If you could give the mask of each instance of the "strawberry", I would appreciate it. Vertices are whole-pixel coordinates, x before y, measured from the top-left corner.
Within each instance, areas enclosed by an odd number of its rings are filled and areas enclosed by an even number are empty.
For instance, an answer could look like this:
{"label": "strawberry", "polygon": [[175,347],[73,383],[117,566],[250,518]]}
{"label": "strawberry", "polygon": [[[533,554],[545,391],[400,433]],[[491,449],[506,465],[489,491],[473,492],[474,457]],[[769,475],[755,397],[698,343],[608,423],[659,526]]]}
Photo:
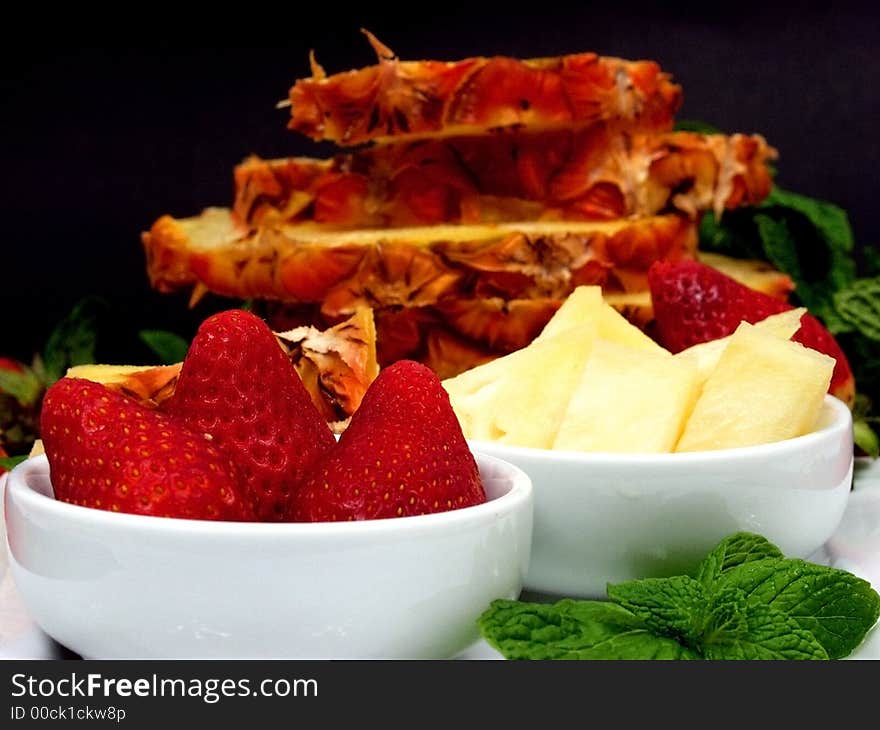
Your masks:
{"label": "strawberry", "polygon": [[[774,314],[794,308],[786,302],[749,288],[711,267],[697,261],[682,261],[678,262],[658,261],[649,268],[648,279],[653,304],[657,339],[669,351],[678,352],[693,345],[727,336],[733,332],[742,321],[754,323]],[[850,405],[855,394],[854,376],[845,354],[831,333],[812,315],[808,313],[801,318],[801,328],[791,339],[836,359],[836,365],[828,391]]]}
{"label": "strawberry", "polygon": [[24,366],[19,362],[6,357],[0,357],[0,370],[4,370],[19,373],[24,372]]}
{"label": "strawberry", "polygon": [[[0,446],[0,459],[6,458],[9,456],[8,455],[1,445]],[[0,475],[4,474],[7,470],[1,465],[0,466]]]}
{"label": "strawberry", "polygon": [[483,503],[486,499],[475,460],[469,449],[445,391],[432,370],[412,361],[402,360],[382,370],[369,388],[337,446],[316,463],[307,475],[294,500],[293,520],[310,522],[376,519],[439,512]]}
{"label": "strawberry", "polygon": [[250,503],[243,497],[237,473],[230,459],[203,437],[193,433],[164,413],[146,407],[104,385],[77,378],[62,378],[46,392],[41,415],[41,430],[56,498],[71,503],[99,509],[147,515],[196,519],[243,521],[253,519]]}
{"label": "strawberry", "polygon": [[335,445],[335,439],[325,419],[320,415],[298,375],[268,326],[259,317],[242,310],[229,310],[211,316],[202,323],[187,353],[174,394],[168,402],[168,411],[195,432],[206,435],[234,461],[247,487],[257,518],[262,521],[280,521],[286,518],[291,497],[305,470],[313,461]]}

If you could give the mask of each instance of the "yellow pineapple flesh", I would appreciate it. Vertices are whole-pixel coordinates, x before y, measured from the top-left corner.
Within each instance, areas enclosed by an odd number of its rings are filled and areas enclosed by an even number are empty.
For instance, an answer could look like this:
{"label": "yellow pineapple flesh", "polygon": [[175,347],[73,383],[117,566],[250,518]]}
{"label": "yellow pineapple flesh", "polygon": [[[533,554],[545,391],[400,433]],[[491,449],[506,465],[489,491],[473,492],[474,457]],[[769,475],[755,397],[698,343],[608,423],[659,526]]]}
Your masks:
{"label": "yellow pineapple flesh", "polygon": [[675,358],[665,351],[653,351],[599,339],[594,344],[579,381],[572,392],[557,435],[551,447],[558,450],[615,453],[670,453],[678,439],[698,393],[699,383],[695,366],[690,362]]}
{"label": "yellow pineapple flesh", "polygon": [[554,336],[560,333],[588,322],[595,323],[599,337],[636,349],[663,352],[663,348],[642,331],[633,325],[604,300],[601,287],[595,286],[582,286],[575,289],[566,299],[539,335],[538,340]]}
{"label": "yellow pineapple flesh", "polygon": [[805,434],[814,428],[835,364],[834,359],[793,341],[783,339],[743,322],[731,337],[717,363],[705,383],[676,448],[678,452],[733,448],[776,442]]}
{"label": "yellow pineapple flesh", "polygon": [[[732,335],[692,346],[675,354],[675,358],[690,360],[696,367],[701,383],[707,379],[716,366],[722,354],[730,341]],[[758,329],[783,339],[789,339],[799,330],[801,317],[806,313],[806,308],[797,308],[766,317],[753,325]]]}
{"label": "yellow pineapple flesh", "polygon": [[453,381],[443,381],[466,437],[476,439],[489,439],[506,444],[538,448],[551,448],[572,389],[578,380],[596,336],[596,327],[588,324],[546,339],[466,373],[466,387]]}

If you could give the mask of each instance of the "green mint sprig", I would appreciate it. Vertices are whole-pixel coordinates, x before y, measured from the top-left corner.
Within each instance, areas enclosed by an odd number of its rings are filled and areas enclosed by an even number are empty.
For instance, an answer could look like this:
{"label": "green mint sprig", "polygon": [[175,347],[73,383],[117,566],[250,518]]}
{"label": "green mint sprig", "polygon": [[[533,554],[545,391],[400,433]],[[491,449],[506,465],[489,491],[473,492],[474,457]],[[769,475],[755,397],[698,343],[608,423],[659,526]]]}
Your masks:
{"label": "green mint sprig", "polygon": [[0,458],[0,475],[5,471],[10,471],[29,457],[26,455],[19,455],[17,456]]}
{"label": "green mint sprig", "polygon": [[139,331],[138,335],[140,340],[152,351],[163,365],[171,365],[183,361],[189,348],[189,342],[181,336],[170,331],[149,329]]}
{"label": "green mint sprig", "polygon": [[508,659],[553,659],[636,660],[659,659],[755,660],[836,659],[851,655],[880,617],[880,597],[869,583],[845,571],[784,557],[777,547],[759,535],[741,531],[721,541],[699,565],[694,576],[644,579],[608,586],[608,601],[579,601],[566,599],[550,605],[506,600],[495,600],[478,621],[483,637]]}

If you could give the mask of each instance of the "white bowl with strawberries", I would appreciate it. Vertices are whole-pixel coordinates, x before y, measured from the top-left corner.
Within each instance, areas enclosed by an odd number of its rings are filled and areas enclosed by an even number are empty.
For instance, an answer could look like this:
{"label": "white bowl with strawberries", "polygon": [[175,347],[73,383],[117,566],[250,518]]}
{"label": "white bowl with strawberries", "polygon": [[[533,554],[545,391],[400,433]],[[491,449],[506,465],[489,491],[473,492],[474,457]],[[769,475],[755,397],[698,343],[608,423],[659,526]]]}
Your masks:
{"label": "white bowl with strawberries", "polygon": [[528,564],[532,521],[531,481],[519,468],[490,457],[471,454],[439,379],[425,366],[405,360],[385,369],[372,384],[346,430],[337,442],[269,328],[251,313],[233,310],[206,319],[191,345],[171,399],[152,407],[117,389],[79,378],[65,377],[48,391],[42,408],[41,429],[46,455],[27,460],[10,474],[5,503],[10,564],[18,590],[37,623],[56,640],[85,657],[156,657],[439,658],[455,656],[477,638],[477,618],[493,598],[518,596]]}
{"label": "white bowl with strawberries", "polygon": [[754,291],[697,262],[656,263],[648,273],[657,328],[654,339],[628,322],[604,301],[599,287],[578,287],[530,346],[443,381],[472,449],[516,463],[532,477],[535,491],[535,519],[532,556],[525,588],[547,594],[586,597],[604,597],[606,583],[686,572],[703,553],[725,535],[740,529],[765,534],[792,556],[806,557],[823,545],[837,527],[849,497],[853,467],[852,417],[846,401],[852,399],[852,372],[832,336],[809,314]]}

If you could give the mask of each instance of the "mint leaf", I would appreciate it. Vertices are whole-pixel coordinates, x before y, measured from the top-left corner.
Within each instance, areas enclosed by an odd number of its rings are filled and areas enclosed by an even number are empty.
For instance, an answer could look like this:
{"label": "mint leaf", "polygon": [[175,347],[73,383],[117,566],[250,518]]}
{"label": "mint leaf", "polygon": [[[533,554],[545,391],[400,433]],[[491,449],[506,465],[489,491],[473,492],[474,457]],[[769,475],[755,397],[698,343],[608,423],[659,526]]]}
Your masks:
{"label": "mint leaf", "polygon": [[50,385],[62,377],[68,368],[75,365],[94,363],[97,337],[97,317],[99,309],[106,306],[102,300],[94,297],[87,297],[76,304],[71,311],[56,327],[50,335],[43,354],[43,359],[46,375],[46,386]]}
{"label": "mint leaf", "polygon": [[828,658],[826,651],[810,631],[801,627],[796,620],[770,605],[750,602],[742,591],[731,587],[714,596],[707,612],[707,620],[702,639],[702,646],[705,657],[711,660],[819,660]]}
{"label": "mint leaf", "polygon": [[718,134],[722,133],[722,130],[710,124],[697,120],[678,120],[674,126],[674,131],[680,131],[693,132],[703,134]]}
{"label": "mint leaf", "polygon": [[846,331],[847,325],[838,315],[833,300],[834,293],[850,285],[855,278],[855,264],[852,254],[854,246],[852,231],[845,211],[833,204],[793,193],[774,186],[769,195],[760,205],[725,212],[720,220],[709,214],[705,215],[700,226],[700,248],[739,258],[754,258],[767,260],[792,277],[796,285],[793,298],[821,319],[832,332]]}
{"label": "mint leaf", "polygon": [[141,330],[138,336],[154,353],[163,365],[171,365],[183,361],[189,348],[189,343],[182,337],[174,333],[162,330]]}
{"label": "mint leaf", "polygon": [[762,204],[761,208],[776,207],[800,213],[812,224],[827,246],[831,265],[827,273],[827,280],[834,290],[847,286],[855,277],[855,263],[851,255],[854,247],[854,239],[846,212],[841,208],[833,204],[790,192],[774,186],[768,197]]}
{"label": "mint leaf", "polygon": [[699,231],[700,249],[715,252],[736,258],[757,259],[766,259],[760,237],[755,229],[754,218],[757,208],[742,208],[725,212],[721,221],[711,212],[705,213],[700,223]]}
{"label": "mint leaf", "polygon": [[4,470],[9,471],[19,464],[26,460],[29,457],[26,455],[21,455],[17,456],[0,458],[0,471]]}
{"label": "mint leaf", "polygon": [[859,279],[855,281],[848,287],[834,293],[833,302],[837,313],[846,324],[862,335],[872,340],[880,342],[880,277]]}
{"label": "mint leaf", "polygon": [[485,639],[508,659],[592,659],[596,660],[699,659],[700,655],[671,638],[655,636],[633,614],[614,604],[600,602],[563,600],[553,605],[501,600],[495,600],[479,619],[478,624]]}
{"label": "mint leaf", "polygon": [[743,564],[767,558],[784,558],[782,552],[764,537],[753,533],[743,532],[737,532],[720,541],[700,564],[697,569],[696,579],[706,588],[711,588],[723,573]]}
{"label": "mint leaf", "polygon": [[877,434],[865,419],[861,419],[853,421],[853,437],[855,445],[866,455],[875,459],[880,457],[880,439]]}
{"label": "mint leaf", "polygon": [[844,329],[837,316],[833,301],[834,292],[848,285],[855,277],[855,264],[852,257],[853,237],[845,212],[834,205],[802,196],[774,187],[768,197],[754,212],[754,224],[763,249],[763,256],[781,270],[790,275],[796,284],[794,295],[799,302],[822,319],[826,326],[834,332]]}
{"label": "mint leaf", "polygon": [[795,559],[768,558],[743,564],[726,571],[721,578],[721,589],[734,588],[742,592],[750,605],[765,605],[780,611],[791,618],[803,629],[812,633],[830,658],[840,658],[848,655],[859,645],[880,616],[880,597],[868,582],[848,572]]}
{"label": "mint leaf", "polygon": [[607,596],[613,601],[629,611],[656,635],[675,637],[688,646],[697,646],[702,627],[703,613],[707,597],[702,585],[689,576],[677,576],[668,578],[650,578],[607,586]]}
{"label": "mint leaf", "polygon": [[6,394],[12,397],[23,407],[33,406],[39,398],[43,390],[43,386],[33,369],[25,368],[21,371],[0,369],[0,394]]}
{"label": "mint leaf", "polygon": [[631,581],[607,587],[610,602],[564,600],[552,605],[496,600],[478,621],[484,637],[508,659],[770,659],[774,660],[842,658],[853,652],[880,617],[880,596],[863,580],[848,572],[783,557],[778,548],[761,536],[741,531],[722,540],[698,566],[696,579],[685,576]]}

